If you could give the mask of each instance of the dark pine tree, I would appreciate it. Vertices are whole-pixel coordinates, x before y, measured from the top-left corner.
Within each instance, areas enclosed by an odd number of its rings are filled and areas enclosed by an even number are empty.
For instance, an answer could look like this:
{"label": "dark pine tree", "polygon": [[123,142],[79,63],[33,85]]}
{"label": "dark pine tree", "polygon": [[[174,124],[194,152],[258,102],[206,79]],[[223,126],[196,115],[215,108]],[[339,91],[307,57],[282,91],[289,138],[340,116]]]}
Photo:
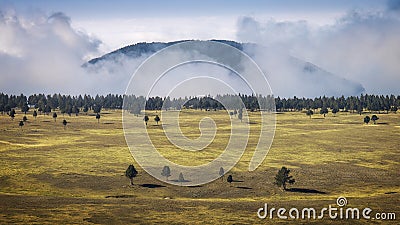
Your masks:
{"label": "dark pine tree", "polygon": [[129,165],[129,166],[126,171],[125,174],[126,177],[130,179],[130,184],[133,185],[134,185],[133,182],[133,178],[137,176],[138,172],[137,171],[133,165]]}
{"label": "dark pine tree", "polygon": [[164,166],[162,171],[161,174],[162,176],[166,177],[166,180],[168,180],[168,177],[172,175],[171,174],[169,166]]}
{"label": "dark pine tree", "polygon": [[98,124],[101,117],[99,113],[96,114],[96,119],[98,120]]}
{"label": "dark pine tree", "polygon": [[54,121],[56,122],[57,117],[57,113],[55,111],[53,114]]}
{"label": "dark pine tree", "polygon": [[377,120],[380,118],[375,115],[372,115],[371,120],[372,120],[374,124],[376,124],[376,120]]}
{"label": "dark pine tree", "polygon": [[293,177],[289,175],[290,171],[290,170],[285,167],[282,167],[278,172],[276,176],[275,175],[275,180],[274,184],[275,184],[280,187],[283,187],[283,191],[284,189],[286,192],[287,188],[286,187],[287,183],[291,184],[295,183],[295,179],[293,179]]}
{"label": "dark pine tree", "polygon": [[160,119],[158,115],[156,115],[154,119],[155,120],[157,125],[159,124],[157,123],[161,120]]}

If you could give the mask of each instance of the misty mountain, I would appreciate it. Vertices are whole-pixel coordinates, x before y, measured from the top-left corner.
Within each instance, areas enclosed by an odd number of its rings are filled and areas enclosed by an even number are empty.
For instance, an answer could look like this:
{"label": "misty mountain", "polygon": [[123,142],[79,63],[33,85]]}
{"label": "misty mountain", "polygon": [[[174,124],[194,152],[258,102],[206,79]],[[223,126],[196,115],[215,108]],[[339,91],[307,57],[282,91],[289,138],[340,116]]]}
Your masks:
{"label": "misty mountain", "polygon": [[[346,95],[344,96],[359,95],[365,91],[364,87],[359,83],[346,79],[339,75],[333,74],[309,62],[271,50],[269,48],[250,43],[239,43],[234,41],[224,40],[211,40],[226,44],[243,51],[251,57],[260,67],[266,75],[268,80],[275,95],[284,96],[312,97],[325,95],[328,96],[337,96]],[[184,42],[189,40],[181,40],[172,42],[157,42],[147,43],[145,42],[127,46],[111,52],[97,58],[92,59],[82,66],[87,70],[96,73],[107,71],[109,76],[113,74],[122,82],[125,80],[128,81],[130,77],[138,66],[148,57],[158,51],[169,46],[179,43]]]}

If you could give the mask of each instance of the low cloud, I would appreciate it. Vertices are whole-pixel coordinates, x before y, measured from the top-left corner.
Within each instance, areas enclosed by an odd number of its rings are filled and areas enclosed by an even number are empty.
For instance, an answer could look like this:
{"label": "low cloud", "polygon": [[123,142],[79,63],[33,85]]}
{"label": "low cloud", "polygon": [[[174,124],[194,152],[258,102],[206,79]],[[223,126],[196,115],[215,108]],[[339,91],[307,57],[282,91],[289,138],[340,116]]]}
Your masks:
{"label": "low cloud", "polygon": [[72,28],[70,18],[62,13],[55,13],[48,16],[42,13],[37,12],[25,15],[21,15],[13,10],[0,10],[0,91],[15,94],[23,93],[28,94],[40,92],[47,93],[70,93],[74,94],[90,92],[89,88],[96,87],[93,83],[94,79],[90,75],[86,75],[81,66],[86,60],[94,55],[98,54],[98,48],[101,42],[97,39]]}
{"label": "low cloud", "polygon": [[[400,46],[398,42],[400,38],[400,20],[397,14],[391,12],[399,10],[400,1],[389,1],[387,11],[367,12],[353,10],[337,20],[336,24],[316,27],[305,21],[277,21],[273,20],[261,21],[251,17],[244,17],[238,20],[237,39],[243,42],[254,42],[267,47],[268,51],[269,58],[287,54],[311,62],[332,73],[348,80],[361,83],[365,88],[367,93],[382,94],[400,94],[400,68],[397,64],[400,60]],[[292,93],[316,94],[306,92],[302,89],[305,85],[301,80],[301,76],[299,82],[291,82],[287,76],[289,72],[286,64],[273,68],[267,63],[268,59],[263,54],[255,54],[256,61],[273,76],[280,78],[271,82],[274,93],[286,95],[287,89],[295,90]],[[322,86],[321,90],[340,90],[339,84],[335,82],[317,82]],[[330,95],[330,93],[319,93],[323,94]]]}

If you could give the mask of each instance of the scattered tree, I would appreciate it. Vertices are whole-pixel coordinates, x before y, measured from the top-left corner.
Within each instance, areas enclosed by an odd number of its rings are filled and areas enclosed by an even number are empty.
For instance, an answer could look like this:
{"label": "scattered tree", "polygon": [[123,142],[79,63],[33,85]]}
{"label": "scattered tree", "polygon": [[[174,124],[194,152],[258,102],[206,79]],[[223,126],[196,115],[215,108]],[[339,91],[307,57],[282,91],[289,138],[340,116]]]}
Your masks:
{"label": "scattered tree", "polygon": [[37,114],[38,116],[36,109],[33,113],[33,117],[35,118],[36,121]]}
{"label": "scattered tree", "polygon": [[180,173],[178,179],[178,180],[181,184],[182,186],[182,182],[186,181],[185,180],[184,177],[182,173]]}
{"label": "scattered tree", "polygon": [[306,112],[306,115],[310,117],[310,120],[312,115],[313,115],[313,111],[310,109],[309,108]]}
{"label": "scattered tree", "polygon": [[56,122],[57,114],[55,111],[53,114],[54,121]]}
{"label": "scattered tree", "polygon": [[99,113],[96,114],[96,119],[98,120],[98,124],[101,117]]}
{"label": "scattered tree", "polygon": [[233,182],[233,178],[232,175],[229,175],[227,178],[227,182],[231,184]]}
{"label": "scattered tree", "polygon": [[23,122],[26,122],[28,120],[26,116],[23,117]]}
{"label": "scattered tree", "polygon": [[23,125],[24,127],[24,123],[25,122],[21,121],[19,122],[19,126],[21,129],[22,130]]}
{"label": "scattered tree", "polygon": [[162,169],[161,175],[166,177],[166,180],[168,180],[168,177],[171,176],[170,170],[169,166],[164,166],[163,171]]}
{"label": "scattered tree", "polygon": [[9,116],[10,116],[12,120],[14,120],[16,112],[15,113],[15,109],[12,109],[9,114]]}
{"label": "scattered tree", "polygon": [[369,124],[370,120],[371,120],[369,116],[365,116],[364,119],[364,123]]}
{"label": "scattered tree", "polygon": [[64,119],[62,123],[63,123],[64,127],[64,129],[65,129],[68,122]]}
{"label": "scattered tree", "polygon": [[372,115],[371,119],[374,123],[375,124],[376,124],[376,120],[380,119],[375,115]]}
{"label": "scattered tree", "polygon": [[294,180],[293,177],[289,175],[290,171],[290,170],[285,167],[282,167],[278,172],[276,176],[275,175],[275,180],[274,184],[275,184],[279,187],[281,187],[282,186],[285,191],[287,190],[286,185],[287,183],[292,184],[296,183],[295,182],[295,178]]}
{"label": "scattered tree", "polygon": [[328,113],[328,109],[325,107],[323,107],[322,109],[321,107],[320,114],[323,114],[325,118],[327,113]]}
{"label": "scattered tree", "polygon": [[241,109],[239,109],[238,114],[238,118],[242,123],[243,115],[243,110]]}
{"label": "scattered tree", "polygon": [[133,185],[134,185],[133,182],[133,178],[137,176],[138,173],[133,165],[129,165],[129,166],[126,171],[125,174],[126,177],[130,179],[130,184]]}
{"label": "scattered tree", "polygon": [[219,174],[221,178],[222,181],[225,173],[225,172],[223,168],[224,167],[220,167]]}
{"label": "scattered tree", "polygon": [[147,126],[149,119],[150,118],[146,115],[145,115],[143,120],[145,121],[146,126]]}
{"label": "scattered tree", "polygon": [[160,119],[158,115],[156,115],[154,119],[155,120],[157,125],[159,124],[157,123],[161,120]]}

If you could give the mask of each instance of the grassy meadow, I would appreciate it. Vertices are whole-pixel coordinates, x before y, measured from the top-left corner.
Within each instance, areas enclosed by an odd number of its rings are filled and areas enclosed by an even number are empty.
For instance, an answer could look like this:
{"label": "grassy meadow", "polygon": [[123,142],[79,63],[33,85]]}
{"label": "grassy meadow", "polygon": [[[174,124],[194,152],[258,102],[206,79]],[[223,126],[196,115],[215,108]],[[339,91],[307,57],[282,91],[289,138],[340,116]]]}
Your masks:
{"label": "grassy meadow", "polygon": [[[68,116],[59,113],[56,121],[49,115],[39,115],[34,119],[31,111],[27,113],[28,120],[22,128],[17,125],[24,115],[18,110],[14,121],[8,115],[0,115],[0,224],[25,224],[29,223],[42,224],[204,224],[264,224],[268,223],[359,224],[369,223],[378,224],[398,224],[398,218],[394,221],[368,220],[330,220],[327,215],[324,220],[285,220],[276,218],[262,220],[257,217],[257,210],[266,203],[272,207],[298,208],[311,207],[318,209],[335,204],[338,197],[343,195],[348,201],[348,207],[372,208],[371,217],[376,212],[396,212],[396,217],[400,217],[400,114],[380,114],[377,124],[363,125],[364,115],[342,112],[333,116],[330,112],[325,118],[321,115],[313,115],[311,119],[303,113],[297,112],[277,113],[275,137],[271,148],[262,165],[253,172],[246,171],[258,140],[257,128],[261,125],[256,112],[249,112],[252,135],[241,161],[229,172],[236,182],[230,184],[221,179],[197,187],[181,187],[167,184],[153,178],[141,169],[134,160],[126,143],[122,126],[121,111],[103,110],[99,124],[93,113]],[[230,137],[229,115],[222,111],[210,111],[189,110],[181,112],[181,129],[186,136],[193,139],[199,137],[198,122],[205,116],[213,118],[217,125],[217,136],[213,143],[201,152],[185,152],[171,145],[163,133],[162,126],[156,126],[151,111],[148,129],[152,141],[162,154],[172,160],[179,157],[180,163],[188,165],[202,164],[211,160],[223,151]],[[273,184],[275,175],[282,166],[288,167],[296,180],[295,184],[289,186],[293,191],[283,191]],[[135,185],[131,187],[124,173],[129,164],[134,164],[139,173],[134,180]],[[65,129],[62,123],[63,118],[69,121]]]}

